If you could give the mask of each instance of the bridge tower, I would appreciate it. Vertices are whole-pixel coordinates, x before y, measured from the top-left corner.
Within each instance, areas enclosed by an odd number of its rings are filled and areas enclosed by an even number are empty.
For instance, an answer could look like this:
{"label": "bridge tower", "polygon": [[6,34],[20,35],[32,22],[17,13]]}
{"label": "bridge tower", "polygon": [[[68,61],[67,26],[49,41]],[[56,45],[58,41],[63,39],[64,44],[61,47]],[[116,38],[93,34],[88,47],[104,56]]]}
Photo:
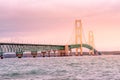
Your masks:
{"label": "bridge tower", "polygon": [[89,31],[88,40],[89,38],[89,46],[90,44],[93,48],[90,50],[89,51],[89,55],[92,55],[90,54],[94,55],[94,36],[92,31]]}
{"label": "bridge tower", "polygon": [[[80,55],[83,55],[82,44],[82,25],[81,20],[75,20],[75,44],[80,44]],[[78,48],[76,48],[76,56],[78,56]]]}

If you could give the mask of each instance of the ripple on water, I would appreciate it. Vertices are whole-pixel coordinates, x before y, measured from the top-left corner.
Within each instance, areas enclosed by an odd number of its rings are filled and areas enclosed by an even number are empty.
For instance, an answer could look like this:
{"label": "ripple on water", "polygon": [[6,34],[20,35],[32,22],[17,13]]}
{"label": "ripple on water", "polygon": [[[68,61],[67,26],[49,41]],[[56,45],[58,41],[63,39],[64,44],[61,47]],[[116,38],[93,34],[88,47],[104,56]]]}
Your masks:
{"label": "ripple on water", "polygon": [[89,79],[94,80],[119,80],[120,78],[120,66],[119,68],[120,62],[120,56],[85,56],[86,57],[82,56],[84,57],[68,57],[50,58],[29,58],[31,59],[27,58],[28,59],[24,58],[20,59],[19,60],[15,58],[11,59],[8,59],[0,60],[0,79],[3,80],[91,80]]}

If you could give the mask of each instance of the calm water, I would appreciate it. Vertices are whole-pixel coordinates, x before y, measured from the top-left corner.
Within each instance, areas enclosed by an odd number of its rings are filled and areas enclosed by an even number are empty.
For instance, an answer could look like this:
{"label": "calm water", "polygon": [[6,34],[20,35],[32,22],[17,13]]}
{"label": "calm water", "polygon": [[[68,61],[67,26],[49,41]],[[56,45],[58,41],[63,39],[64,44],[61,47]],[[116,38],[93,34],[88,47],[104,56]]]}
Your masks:
{"label": "calm water", "polygon": [[102,56],[82,56],[77,57],[73,56],[74,57],[53,57],[47,58],[49,57],[43,58],[24,58],[20,59],[16,58],[6,58],[2,60],[0,60],[0,80],[120,80],[120,56],[115,55],[111,56],[106,56],[102,55]]}

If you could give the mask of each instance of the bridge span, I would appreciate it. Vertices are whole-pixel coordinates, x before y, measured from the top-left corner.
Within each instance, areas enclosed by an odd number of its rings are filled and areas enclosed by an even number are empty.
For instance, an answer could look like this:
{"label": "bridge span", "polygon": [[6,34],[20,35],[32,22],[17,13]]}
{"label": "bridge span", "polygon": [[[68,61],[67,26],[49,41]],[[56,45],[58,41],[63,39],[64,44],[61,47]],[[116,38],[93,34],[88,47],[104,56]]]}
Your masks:
{"label": "bridge span", "polygon": [[[46,53],[50,58],[50,55],[53,51],[54,57],[55,55],[56,54],[60,56],[70,56],[71,52],[72,54],[72,49],[75,48],[80,48],[80,46],[81,44],[77,44],[67,45],[54,45],[40,44],[30,44],[16,43],[0,43],[0,54],[1,60],[4,56],[3,57],[4,53],[15,52],[16,53],[16,57],[21,58],[23,56],[24,52],[31,52],[31,54],[33,57],[37,57],[38,52],[43,55],[44,58]],[[92,50],[93,48],[93,47],[87,44],[82,44],[83,48],[84,47],[90,49],[88,50]],[[97,54],[99,54],[97,50],[95,49],[94,49],[94,53]]]}

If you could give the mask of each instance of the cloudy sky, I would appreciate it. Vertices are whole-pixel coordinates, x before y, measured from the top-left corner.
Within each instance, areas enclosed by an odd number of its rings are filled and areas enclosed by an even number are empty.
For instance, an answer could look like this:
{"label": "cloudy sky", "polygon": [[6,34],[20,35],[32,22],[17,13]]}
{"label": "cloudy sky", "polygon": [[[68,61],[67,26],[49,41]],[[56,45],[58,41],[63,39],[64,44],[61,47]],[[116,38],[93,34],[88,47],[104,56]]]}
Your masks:
{"label": "cloudy sky", "polygon": [[33,43],[40,43],[59,44],[64,44],[69,41],[69,43],[72,43],[74,38],[74,23],[75,19],[81,19],[83,24],[84,34],[87,41],[88,39],[88,31],[91,30],[94,32],[95,44],[96,48],[100,50],[120,50],[120,4],[120,0],[0,0],[0,41],[2,42],[7,41],[5,42],[12,41],[20,42]]}

